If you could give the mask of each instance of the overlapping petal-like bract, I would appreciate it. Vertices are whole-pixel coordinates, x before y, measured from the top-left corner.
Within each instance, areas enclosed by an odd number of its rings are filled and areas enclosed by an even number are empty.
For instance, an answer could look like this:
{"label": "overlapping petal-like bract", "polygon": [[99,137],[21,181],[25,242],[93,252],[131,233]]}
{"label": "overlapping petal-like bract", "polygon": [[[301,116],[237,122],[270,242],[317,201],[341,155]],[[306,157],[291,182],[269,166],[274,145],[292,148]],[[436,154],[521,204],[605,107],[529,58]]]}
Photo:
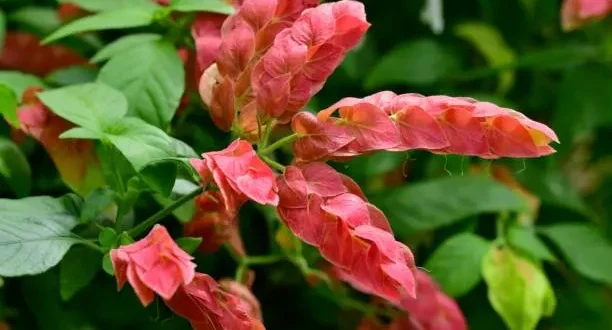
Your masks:
{"label": "overlapping petal-like bract", "polygon": [[[305,162],[328,159],[340,159],[358,155],[377,150],[392,150],[399,151],[417,149],[424,149],[439,154],[455,154],[475,156],[490,159],[502,157],[536,157],[548,155],[556,151],[549,145],[552,141],[559,142],[556,134],[548,127],[532,120],[514,110],[503,108],[487,102],[479,102],[473,99],[444,96],[434,96],[426,97],[415,94],[396,95],[391,92],[382,92],[362,99],[350,98],[344,99],[315,115],[300,113],[294,117],[292,124],[294,131],[300,136],[294,144],[294,149],[298,162]],[[338,111],[338,117],[332,117]]]}
{"label": "overlapping petal-like bract", "polygon": [[[216,40],[212,42],[208,41],[205,49],[218,48],[216,59],[217,73],[213,74],[203,75],[199,85],[202,98],[212,112],[214,122],[221,130],[229,131],[238,113],[240,123],[253,123],[257,112],[245,110],[255,108],[254,97],[251,86],[251,73],[254,66],[271,45],[278,33],[292,24],[305,9],[316,6],[320,0],[243,0],[236,12],[224,21],[220,34],[220,41],[218,45]],[[255,133],[256,126],[250,125],[242,128],[246,135]],[[217,36],[216,32],[211,34],[213,39]],[[205,56],[208,60],[211,56]]]}
{"label": "overlapping petal-like bract", "polygon": [[422,270],[418,270],[416,275],[417,283],[417,298],[408,301],[405,305],[406,310],[410,313],[413,327],[407,329],[422,330],[463,330],[467,329],[467,324],[464,315],[455,301],[441,291],[438,285],[431,279],[427,273]]}
{"label": "overlapping petal-like bract", "polygon": [[343,60],[345,54],[359,42],[369,27],[363,4],[356,1],[345,0],[338,2],[324,4],[312,9],[305,10],[293,25],[277,35],[271,48],[254,67],[251,80],[251,85],[254,93],[258,111],[272,118],[276,118],[285,123],[306,104],[314,94],[320,90],[327,79]]}
{"label": "overlapping petal-like bract", "polygon": [[588,22],[602,18],[612,13],[612,0],[565,0],[562,7],[561,17],[562,19],[562,28],[567,31],[575,29]]}
{"label": "overlapping petal-like bract", "polygon": [[0,69],[16,70],[30,73],[41,76],[45,76],[54,71],[59,69],[77,65],[86,65],[88,61],[77,53],[65,47],[57,45],[41,45],[40,40],[37,36],[23,32],[9,32],[5,34],[4,45],[0,54]]}
{"label": "overlapping petal-like bract", "polygon": [[192,159],[191,163],[201,176],[203,182],[207,183],[212,179],[219,188],[227,211],[231,214],[236,212],[247,199],[266,205],[276,206],[279,199],[273,171],[257,156],[250,143],[239,139],[233,142],[224,150],[216,152],[209,152],[202,155],[203,159]]}
{"label": "overlapping petal-like bract", "polygon": [[260,330],[265,329],[256,315],[249,314],[253,312],[251,304],[253,297],[245,301],[243,296],[236,293],[233,285],[227,291],[227,285],[220,285],[209,276],[205,274],[196,273],[193,280],[188,284],[181,287],[172,298],[165,300],[166,305],[175,313],[189,320],[192,326],[196,330],[208,330],[212,329],[227,330]]}
{"label": "overlapping petal-like bract", "polygon": [[194,259],[181,249],[173,240],[165,228],[156,224],[149,234],[140,241],[111,250],[110,254],[119,290],[121,290],[126,282],[130,283],[142,304],[146,306],[154,300],[154,292],[166,300],[173,297],[179,288],[190,283],[194,280],[196,265],[190,260]]}
{"label": "overlapping petal-like bract", "polygon": [[335,272],[343,279],[362,291],[380,296],[400,306],[409,298],[415,296],[415,265],[411,251],[403,244],[395,240],[387,220],[380,210],[366,201],[355,183],[324,163],[313,163],[302,166],[289,166],[283,175],[277,178],[280,200],[277,210],[281,218],[291,231],[302,240],[318,248],[323,256],[335,266]]}
{"label": "overlapping petal-like bract", "polygon": [[35,93],[39,90],[34,87],[26,90],[23,96],[24,104],[16,111],[20,124],[20,129],[40,142],[43,146],[55,165],[63,180],[70,188],[81,196],[85,196],[94,189],[104,185],[104,180],[95,151],[95,144],[89,140],[63,139],[59,137],[62,133],[74,127],[74,125],[53,113],[39,101]]}

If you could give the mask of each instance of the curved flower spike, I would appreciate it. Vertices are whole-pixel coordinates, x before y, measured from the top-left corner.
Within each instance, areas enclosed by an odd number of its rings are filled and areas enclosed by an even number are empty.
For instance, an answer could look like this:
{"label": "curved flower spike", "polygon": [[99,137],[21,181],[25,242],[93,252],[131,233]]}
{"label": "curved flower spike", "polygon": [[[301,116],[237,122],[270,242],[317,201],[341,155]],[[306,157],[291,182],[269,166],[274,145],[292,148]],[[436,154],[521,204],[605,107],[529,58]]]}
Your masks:
{"label": "curved flower spike", "polygon": [[192,282],[181,287],[172,298],[165,300],[166,305],[175,313],[187,319],[195,330],[208,330],[212,329],[225,330],[264,330],[263,326],[257,315],[253,315],[252,303],[257,300],[252,296],[246,299],[245,294],[246,288],[240,288],[240,292],[236,291],[236,284],[229,285],[225,283],[220,286],[216,281],[206,274],[196,273]]}
{"label": "curved flower spike", "polygon": [[395,240],[387,220],[379,209],[367,202],[354,182],[347,177],[340,174],[324,163],[312,163],[302,166],[289,166],[283,175],[277,178],[280,200],[277,210],[282,220],[293,233],[305,242],[318,248],[323,256],[335,266],[335,271],[339,277],[362,291],[380,296],[399,306],[407,299],[415,296],[414,259],[409,249]]}
{"label": "curved flower spike", "polygon": [[311,97],[321,89],[327,79],[338,66],[347,52],[359,42],[369,27],[365,17],[364,5],[356,1],[345,0],[340,2],[324,4],[312,9],[305,10],[292,26],[278,34],[269,50],[254,67],[251,79],[251,83],[259,111],[269,117],[278,119],[282,122],[286,122],[309,101]]}
{"label": "curved flower spike", "polygon": [[[426,97],[415,94],[396,95],[391,92],[382,92],[363,99],[350,98],[344,99],[319,113],[316,117],[303,114],[296,115],[293,120],[293,130],[300,136],[294,143],[294,149],[298,162],[305,162],[328,159],[340,159],[358,155],[377,150],[386,150],[399,151],[417,149],[424,149],[439,154],[455,154],[477,156],[484,158],[515,157],[538,157],[548,155],[556,151],[548,144],[559,141],[556,135],[549,127],[532,120],[514,110],[503,108],[487,102],[479,102],[473,99],[444,96],[434,96]],[[338,111],[339,117],[332,117]]]}
{"label": "curved flower spike", "polygon": [[277,206],[279,198],[273,172],[257,155],[250,144],[243,140],[238,139],[233,142],[225,149],[221,151],[204,153],[201,159],[192,159],[191,163],[201,176],[203,182],[207,183],[212,178],[220,190],[226,209],[230,213],[235,213],[248,198],[260,204]]}
{"label": "curved flower spike", "polygon": [[115,271],[118,288],[120,291],[126,282],[130,283],[142,304],[146,306],[152,302],[155,293],[165,299],[171,299],[181,286],[189,284],[194,278],[196,265],[190,260],[194,259],[185,252],[174,242],[165,228],[160,225],[155,225],[149,234],[139,241],[110,251],[111,260]]}

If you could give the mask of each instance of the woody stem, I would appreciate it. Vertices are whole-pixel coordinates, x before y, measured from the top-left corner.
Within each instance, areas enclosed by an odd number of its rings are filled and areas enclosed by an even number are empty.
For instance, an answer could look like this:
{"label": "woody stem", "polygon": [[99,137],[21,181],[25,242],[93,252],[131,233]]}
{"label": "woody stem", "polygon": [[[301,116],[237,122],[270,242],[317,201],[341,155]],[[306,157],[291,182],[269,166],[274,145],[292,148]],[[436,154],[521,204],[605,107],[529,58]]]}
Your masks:
{"label": "woody stem", "polygon": [[258,150],[258,154],[261,155],[265,155],[271,153],[271,152],[293,142],[294,141],[299,137],[297,133],[293,133],[293,134],[287,136],[281,139],[280,139],[266,147],[262,148],[263,149]]}
{"label": "woody stem", "polygon": [[140,236],[150,228],[184,204],[188,202],[194,198],[198,195],[203,192],[203,188],[200,187],[185,195],[173,202],[169,205],[163,209],[153,215],[135,227],[134,227],[126,232],[132,237]]}

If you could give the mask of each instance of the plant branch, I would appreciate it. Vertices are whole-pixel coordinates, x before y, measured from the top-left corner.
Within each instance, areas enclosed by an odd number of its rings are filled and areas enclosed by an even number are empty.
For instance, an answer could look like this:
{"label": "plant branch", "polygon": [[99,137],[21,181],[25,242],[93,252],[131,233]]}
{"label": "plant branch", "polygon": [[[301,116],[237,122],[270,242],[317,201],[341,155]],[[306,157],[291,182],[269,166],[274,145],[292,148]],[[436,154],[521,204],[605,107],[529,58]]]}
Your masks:
{"label": "plant branch", "polygon": [[267,156],[261,155],[260,158],[270,166],[275,169],[281,172],[284,172],[285,168],[285,166],[275,161],[269,157]]}
{"label": "plant branch", "polygon": [[265,155],[270,153],[277,149],[278,149],[294,141],[299,137],[297,133],[293,133],[293,134],[287,136],[283,138],[278,140],[270,145],[259,150],[258,153],[260,155]]}
{"label": "plant branch", "polygon": [[129,230],[128,233],[131,237],[133,237],[141,235],[154,225],[178,208],[191,200],[201,193],[203,192],[203,188],[199,187],[188,194],[183,196],[150,217],[135,227]]}

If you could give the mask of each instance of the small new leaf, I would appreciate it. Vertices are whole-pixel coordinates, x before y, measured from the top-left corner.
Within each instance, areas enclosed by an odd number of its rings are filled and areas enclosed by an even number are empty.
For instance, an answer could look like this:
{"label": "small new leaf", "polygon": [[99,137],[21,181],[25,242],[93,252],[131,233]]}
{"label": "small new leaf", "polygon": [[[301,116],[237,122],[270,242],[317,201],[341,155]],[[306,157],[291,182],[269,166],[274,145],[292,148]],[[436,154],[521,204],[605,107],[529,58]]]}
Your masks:
{"label": "small new leaf", "polygon": [[184,237],[177,239],[176,242],[183,250],[190,254],[193,254],[198,248],[202,242],[202,238],[200,237]]}

